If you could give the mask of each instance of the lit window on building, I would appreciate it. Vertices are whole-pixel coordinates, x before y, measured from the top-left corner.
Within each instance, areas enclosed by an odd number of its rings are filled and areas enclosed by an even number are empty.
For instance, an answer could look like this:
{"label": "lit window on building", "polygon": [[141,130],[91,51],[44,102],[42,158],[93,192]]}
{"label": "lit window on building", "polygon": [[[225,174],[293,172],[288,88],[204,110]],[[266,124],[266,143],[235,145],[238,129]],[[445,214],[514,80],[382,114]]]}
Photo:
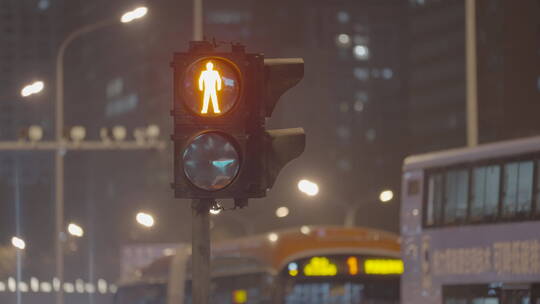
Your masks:
{"label": "lit window on building", "polygon": [[384,68],[382,71],[382,77],[385,79],[391,79],[393,76],[393,70],[389,68]]}
{"label": "lit window on building", "polygon": [[376,130],[374,129],[369,129],[366,133],[365,135],[367,140],[370,142],[373,142],[376,138]]}
{"label": "lit window on building", "polygon": [[363,68],[356,67],[353,71],[355,78],[361,81],[365,81],[369,79],[369,71],[367,68]]}
{"label": "lit window on building", "polygon": [[364,103],[362,101],[358,100],[356,102],[355,100],[354,106],[354,110],[357,112],[362,112],[364,109]]}
{"label": "lit window on building", "polygon": [[347,47],[351,45],[351,39],[349,35],[347,34],[342,33],[336,36],[336,43],[338,47]]}
{"label": "lit window on building", "polygon": [[349,104],[346,102],[342,102],[341,104],[340,102],[339,108],[340,112],[344,113],[348,112],[349,108]]}
{"label": "lit window on building", "polygon": [[361,35],[357,34],[358,35],[354,35],[353,40],[354,44],[359,45],[368,45],[369,41],[369,37],[365,35]]}
{"label": "lit window on building", "polygon": [[247,12],[232,11],[226,10],[221,11],[216,11],[208,13],[207,22],[214,24],[239,24],[244,22],[248,22],[251,18],[251,15]]}
{"label": "lit window on building", "polygon": [[119,77],[120,78],[115,78],[111,80],[107,83],[106,91],[106,95],[107,99],[109,99],[121,95],[123,91],[124,83],[123,79]]}
{"label": "lit window on building", "polygon": [[448,122],[447,120],[448,128],[449,128],[453,129],[458,127],[458,117],[457,119],[456,115],[452,115],[448,117]]}
{"label": "lit window on building", "polygon": [[119,115],[134,110],[137,106],[139,102],[139,98],[137,94],[130,94],[113,100],[106,105],[105,112],[106,116],[109,117]]}
{"label": "lit window on building", "polygon": [[356,91],[355,94],[355,100],[360,101],[363,103],[367,103],[369,99],[368,100],[368,95],[366,91],[360,90],[362,91]]}
{"label": "lit window on building", "polygon": [[[409,0],[409,5],[412,7],[421,7],[425,6],[429,4],[428,2],[435,2],[432,0]],[[436,0],[437,2],[441,2],[441,0]]]}
{"label": "lit window on building", "polygon": [[337,20],[341,23],[346,23],[350,20],[350,16],[347,12],[343,11],[341,11],[337,13]]}
{"label": "lit window on building", "polygon": [[337,133],[338,137],[344,140],[349,139],[351,134],[350,130],[348,127],[344,126],[339,126],[337,129]]}
{"label": "lit window on building", "polygon": [[38,3],[38,8],[43,11],[48,9],[50,6],[50,0],[39,0]]}
{"label": "lit window on building", "polygon": [[368,60],[369,58],[369,48],[365,45],[356,45],[353,50],[354,57],[359,60]]}
{"label": "lit window on building", "polygon": [[350,171],[352,170],[352,166],[351,162],[347,159],[342,159],[338,161],[337,164],[338,169],[342,170],[343,171]]}

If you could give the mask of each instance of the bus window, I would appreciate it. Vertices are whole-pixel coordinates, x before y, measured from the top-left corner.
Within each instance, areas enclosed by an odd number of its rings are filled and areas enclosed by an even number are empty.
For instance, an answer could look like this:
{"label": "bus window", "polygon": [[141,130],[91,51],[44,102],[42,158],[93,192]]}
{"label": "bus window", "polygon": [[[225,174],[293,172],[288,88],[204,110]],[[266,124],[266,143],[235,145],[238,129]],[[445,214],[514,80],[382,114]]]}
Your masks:
{"label": "bus window", "polygon": [[533,187],[533,173],[534,165],[532,161],[528,161],[526,162],[521,162],[519,166],[518,188],[517,207],[517,211],[518,215],[528,215],[531,211]]}
{"label": "bus window", "polygon": [[166,304],[166,284],[137,284],[139,285],[128,286],[120,288],[116,294],[114,304]]}
{"label": "bus window", "polygon": [[433,174],[429,176],[427,211],[426,225],[430,226],[436,224],[442,223],[442,214],[443,186],[443,178],[442,174]]}
{"label": "bus window", "polygon": [[[443,286],[443,304],[506,304],[508,303],[500,300],[501,294],[500,289],[494,289],[487,285],[456,285],[452,286]],[[524,304],[520,302],[519,302],[519,304]]]}
{"label": "bus window", "polygon": [[484,297],[480,298],[475,298],[472,300],[472,304],[498,304],[500,303],[498,298],[488,297]]}
{"label": "bus window", "polygon": [[253,274],[246,274],[230,276],[226,276],[212,279],[212,290],[211,303],[230,304],[243,304],[247,303],[252,304],[258,304],[269,303],[270,299],[270,294],[271,277],[265,273],[255,273]]}
{"label": "bus window", "polygon": [[468,171],[464,169],[458,170],[451,170],[446,173],[445,194],[446,199],[444,213],[444,222],[447,223],[461,222],[465,220],[467,215],[468,189]]}
{"label": "bus window", "polygon": [[[535,200],[536,202],[536,215],[539,216],[540,214],[540,161],[538,161],[536,165],[537,170],[536,171],[536,191],[535,189],[536,196],[535,194],[536,198]],[[536,304],[540,304],[540,300],[539,298],[539,303]]]}
{"label": "bus window", "polygon": [[494,219],[497,215],[498,211],[500,175],[500,167],[495,165],[489,166],[475,168],[473,172],[473,186],[472,193],[473,195],[471,203],[471,219],[473,220]]}
{"label": "bus window", "polygon": [[446,298],[444,304],[468,304],[467,301],[467,299],[457,298]]}
{"label": "bus window", "polygon": [[502,215],[507,218],[519,215],[523,216],[529,214],[532,203],[533,175],[533,161],[528,161],[526,162],[517,162],[509,163],[504,166],[504,181],[503,185],[504,187]]}

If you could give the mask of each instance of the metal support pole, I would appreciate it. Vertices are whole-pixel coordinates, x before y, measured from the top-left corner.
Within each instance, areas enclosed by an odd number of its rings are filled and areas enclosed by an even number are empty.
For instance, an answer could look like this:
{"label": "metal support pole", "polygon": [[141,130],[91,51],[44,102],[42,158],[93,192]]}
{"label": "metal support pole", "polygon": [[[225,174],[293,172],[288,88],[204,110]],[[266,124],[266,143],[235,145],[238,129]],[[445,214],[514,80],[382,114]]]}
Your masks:
{"label": "metal support pole", "polygon": [[347,206],[345,215],[344,220],[344,227],[349,227],[347,228],[354,227],[356,223],[356,215],[359,208],[359,205],[349,204]]}
{"label": "metal support pole", "polygon": [[64,272],[64,256],[63,252],[64,236],[64,173],[64,162],[63,155],[64,151],[60,150],[55,151],[55,193],[56,197],[55,204],[55,229],[56,269],[56,277],[59,283],[59,287],[56,293],[56,304],[64,304],[63,292]]}
{"label": "metal support pole", "polygon": [[194,0],[193,3],[193,40],[196,41],[202,41],[203,39],[203,0]]}
{"label": "metal support pole", "polygon": [[64,304],[63,290],[64,278],[64,257],[63,253],[64,233],[64,155],[66,151],[62,146],[64,133],[64,55],[67,48],[73,40],[87,33],[89,33],[104,27],[118,23],[115,19],[107,19],[102,21],[82,27],[72,32],[63,40],[58,49],[56,57],[56,81],[55,108],[56,106],[55,125],[56,141],[60,147],[55,154],[55,238],[56,272],[56,277],[59,283],[59,287],[56,293],[56,304]]}
{"label": "metal support pole", "polygon": [[478,110],[477,87],[477,69],[476,26],[476,0],[466,0],[465,6],[466,14],[466,89],[467,137],[467,143],[469,147],[477,146],[479,134],[478,127]]}
{"label": "metal support pole", "polygon": [[201,304],[209,304],[210,286],[210,229],[209,210],[213,200],[208,199],[192,200],[192,203],[192,282],[192,303]]}

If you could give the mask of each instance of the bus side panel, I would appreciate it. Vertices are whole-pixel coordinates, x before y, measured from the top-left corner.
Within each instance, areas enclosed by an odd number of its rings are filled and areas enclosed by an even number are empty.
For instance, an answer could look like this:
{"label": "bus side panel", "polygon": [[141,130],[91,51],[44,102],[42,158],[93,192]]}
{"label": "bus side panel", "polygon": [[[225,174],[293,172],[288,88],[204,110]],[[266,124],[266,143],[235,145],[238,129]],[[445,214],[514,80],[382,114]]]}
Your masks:
{"label": "bus side panel", "polygon": [[516,223],[503,223],[429,229],[425,230],[425,236],[430,238],[430,263],[432,284],[440,288],[444,285],[457,285],[503,283],[540,283],[540,221],[529,221]]}
{"label": "bus side panel", "polygon": [[422,225],[425,189],[421,189],[414,194],[409,191],[412,181],[419,180],[421,184],[424,179],[423,171],[409,171],[404,174],[402,189],[401,221],[402,253],[406,271],[402,277],[402,304],[442,304],[442,286],[457,285],[489,285],[493,283],[516,284],[537,284],[540,280],[540,221],[529,221],[519,222],[469,225],[449,227],[423,228]]}
{"label": "bus side panel", "polygon": [[409,171],[404,173],[402,187],[401,220],[401,244],[402,256],[405,266],[405,271],[401,280],[401,304],[436,304],[440,303],[440,291],[434,290],[431,283],[430,272],[430,266],[427,260],[429,248],[429,237],[422,236],[423,198],[425,191],[423,183],[424,179],[424,172],[420,170]]}

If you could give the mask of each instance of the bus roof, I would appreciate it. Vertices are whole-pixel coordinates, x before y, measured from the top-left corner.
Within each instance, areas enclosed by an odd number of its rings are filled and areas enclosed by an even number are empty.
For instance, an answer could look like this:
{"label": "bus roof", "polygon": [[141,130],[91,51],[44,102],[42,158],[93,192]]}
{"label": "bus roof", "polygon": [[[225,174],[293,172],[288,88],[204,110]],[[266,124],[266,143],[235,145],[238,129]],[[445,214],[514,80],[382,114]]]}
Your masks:
{"label": "bus roof", "polygon": [[504,141],[480,145],[476,147],[468,148],[459,148],[424,154],[410,156],[405,159],[403,169],[406,171],[436,167],[443,167],[457,164],[477,161],[490,158],[501,158],[505,157],[536,152],[540,150],[540,136]]}
{"label": "bus roof", "polygon": [[308,233],[302,233],[300,228],[295,228],[277,231],[277,240],[273,241],[269,240],[269,233],[255,236],[217,242],[213,248],[215,256],[240,255],[247,255],[256,257],[278,271],[287,263],[293,260],[312,255],[335,254],[342,252],[371,255],[379,255],[395,257],[399,257],[399,245],[398,236],[392,233],[370,228],[355,227],[347,228],[339,226],[311,226]]}
{"label": "bus roof", "polygon": [[[268,233],[216,242],[212,244],[212,257],[215,262],[230,259],[230,261],[243,259],[251,265],[251,270],[256,268],[276,273],[282,269],[288,262],[313,255],[346,254],[352,254],[382,256],[396,258],[400,258],[400,248],[398,235],[380,230],[368,228],[356,227],[347,228],[339,226],[308,226],[309,230],[302,233],[300,228],[287,229],[274,232],[277,236],[277,240],[271,241]],[[141,270],[142,277],[138,279],[162,277],[166,279],[169,266],[172,260],[172,256],[167,256],[156,260]],[[214,269],[213,273],[219,272],[221,276],[225,272]]]}

